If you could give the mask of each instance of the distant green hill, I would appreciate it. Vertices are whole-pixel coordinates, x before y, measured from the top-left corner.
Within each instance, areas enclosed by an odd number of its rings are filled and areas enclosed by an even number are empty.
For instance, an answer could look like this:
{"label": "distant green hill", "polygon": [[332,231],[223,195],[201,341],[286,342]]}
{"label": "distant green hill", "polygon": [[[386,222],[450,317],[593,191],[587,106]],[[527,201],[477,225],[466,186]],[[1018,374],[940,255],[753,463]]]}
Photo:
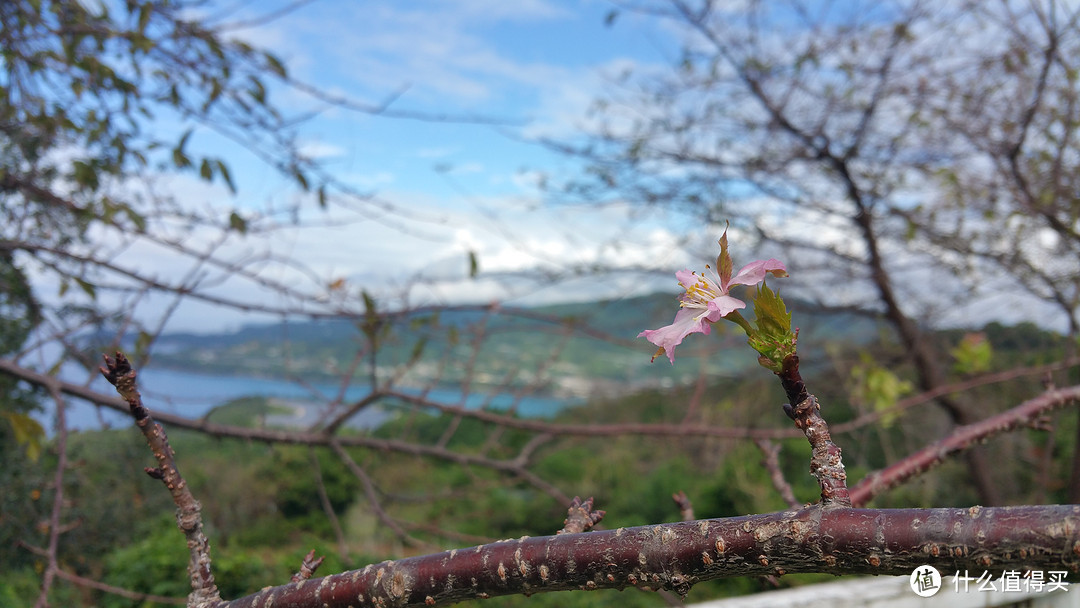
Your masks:
{"label": "distant green hill", "polygon": [[[646,387],[682,384],[695,378],[703,364],[709,374],[733,377],[757,366],[755,358],[742,347],[746,340],[734,325],[721,324],[712,336],[693,336],[676,351],[688,362],[672,367],[663,357],[650,365],[653,346],[636,335],[642,330],[670,324],[678,305],[672,293],[647,296],[597,302],[570,303],[532,308],[504,307],[492,312],[477,308],[454,308],[435,313],[412,312],[396,318],[379,332],[380,344],[375,362],[381,374],[393,374],[395,368],[411,362],[409,370],[399,381],[404,384],[459,383],[470,376],[475,386],[536,386],[551,394],[624,393]],[[152,348],[154,366],[233,375],[280,376],[287,373],[315,380],[339,378],[368,344],[360,320],[330,319],[245,326],[235,331],[216,334],[179,333],[162,336]],[[877,339],[883,326],[877,320],[850,313],[807,313],[808,306],[791,301],[795,325],[807,328],[800,335],[801,351],[811,355],[826,342],[863,343]],[[371,368],[361,365],[356,373],[358,380],[365,379]],[[699,356],[704,350],[712,353],[707,359]]]}

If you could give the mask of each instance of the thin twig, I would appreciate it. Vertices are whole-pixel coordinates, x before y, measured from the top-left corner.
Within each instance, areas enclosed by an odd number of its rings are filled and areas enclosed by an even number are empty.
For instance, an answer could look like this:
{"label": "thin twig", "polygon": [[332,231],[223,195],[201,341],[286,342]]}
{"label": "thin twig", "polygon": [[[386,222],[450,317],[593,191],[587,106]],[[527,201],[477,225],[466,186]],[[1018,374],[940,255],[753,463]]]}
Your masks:
{"label": "thin twig", "polygon": [[770,474],[770,479],[774,487],[789,506],[798,508],[802,505],[795,496],[792,487],[785,477],[779,463],[779,456],[780,447],[767,439],[754,439],[755,445],[762,451],[763,455],[762,463]]}
{"label": "thin twig", "polygon": [[188,602],[185,598],[181,598],[141,593],[118,587],[80,576],[62,569],[55,570],[56,576],[76,585],[94,589],[143,603],[148,602],[165,604],[184,605]]}
{"label": "thin twig", "polygon": [[321,505],[330,522],[338,544],[339,556],[345,565],[349,565],[349,561],[347,547],[344,532],[339,519],[335,511],[327,493],[320,464],[316,453],[314,447],[309,447],[309,456]]}
{"label": "thin twig", "polygon": [[1046,392],[1007,411],[976,423],[955,428],[947,437],[926,447],[879,471],[869,474],[851,489],[850,495],[853,505],[864,505],[877,495],[911,478],[939,465],[948,457],[968,449],[989,437],[1010,431],[1023,426],[1029,426],[1042,415],[1080,399],[1080,385]]}
{"label": "thin twig", "polygon": [[54,578],[60,570],[57,557],[59,538],[62,533],[60,522],[64,499],[64,484],[63,480],[67,465],[67,442],[68,432],[66,424],[66,403],[60,392],[51,386],[49,392],[54,401],[56,408],[57,445],[58,459],[54,479],[54,496],[52,508],[49,520],[49,538],[46,551],[47,563],[42,582],[41,591],[34,608],[45,608],[48,604],[48,595]]}
{"label": "thin twig", "polygon": [[383,509],[373,481],[367,473],[348,453],[337,441],[331,441],[330,446],[346,466],[362,484],[366,496],[370,507],[372,511],[383,525],[390,529],[401,540],[412,547],[424,547],[426,543],[409,534],[406,530]]}

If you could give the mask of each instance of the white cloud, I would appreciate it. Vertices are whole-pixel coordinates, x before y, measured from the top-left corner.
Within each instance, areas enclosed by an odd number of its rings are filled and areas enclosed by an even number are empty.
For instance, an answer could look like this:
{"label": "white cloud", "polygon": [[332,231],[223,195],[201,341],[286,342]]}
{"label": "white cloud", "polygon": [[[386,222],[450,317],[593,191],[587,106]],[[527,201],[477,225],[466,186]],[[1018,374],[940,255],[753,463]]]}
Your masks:
{"label": "white cloud", "polygon": [[360,188],[362,190],[371,190],[381,188],[396,182],[396,175],[388,171],[378,171],[373,173],[356,173],[339,175],[338,178],[344,182]]}
{"label": "white cloud", "polygon": [[314,160],[324,160],[330,158],[335,158],[345,156],[349,151],[342,146],[322,141],[308,141],[306,142],[301,142],[298,149],[299,153],[305,157]]}

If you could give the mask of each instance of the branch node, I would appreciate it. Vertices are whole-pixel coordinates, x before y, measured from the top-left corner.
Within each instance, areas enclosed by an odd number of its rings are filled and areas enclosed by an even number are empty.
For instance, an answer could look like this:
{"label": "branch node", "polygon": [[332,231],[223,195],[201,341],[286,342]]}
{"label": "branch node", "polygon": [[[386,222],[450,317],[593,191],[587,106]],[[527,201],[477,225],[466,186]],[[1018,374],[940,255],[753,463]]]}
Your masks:
{"label": "branch node", "polygon": [[672,495],[672,498],[679,510],[682,521],[693,521],[695,518],[692,503],[684,491],[680,490]]}
{"label": "branch node", "polygon": [[302,561],[301,569],[290,578],[292,583],[298,582],[309,579],[323,562],[326,556],[321,556],[316,559],[315,556],[316,551],[312,548]]}
{"label": "branch node", "polygon": [[568,510],[568,515],[564,523],[564,527],[556,533],[559,534],[566,534],[583,532],[588,530],[601,521],[606,512],[601,510],[592,510],[594,499],[591,497],[583,501],[580,497],[575,496]]}
{"label": "branch node", "polygon": [[105,365],[98,367],[106,380],[116,388],[117,392],[128,404],[132,414],[138,423],[149,417],[149,413],[142,404],[140,395],[138,391],[136,381],[137,373],[123,353],[117,350],[113,359],[104,354],[102,355]]}

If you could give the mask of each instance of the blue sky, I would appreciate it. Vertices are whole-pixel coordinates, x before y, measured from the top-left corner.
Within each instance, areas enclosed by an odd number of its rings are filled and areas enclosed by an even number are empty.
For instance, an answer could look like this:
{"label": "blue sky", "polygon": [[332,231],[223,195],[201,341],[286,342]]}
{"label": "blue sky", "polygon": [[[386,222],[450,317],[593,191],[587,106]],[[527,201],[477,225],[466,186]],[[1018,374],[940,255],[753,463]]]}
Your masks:
{"label": "blue sky", "polygon": [[[690,262],[675,244],[686,230],[680,218],[613,205],[602,209],[548,205],[536,184],[542,174],[568,178],[582,165],[537,143],[539,137],[572,138],[588,126],[590,106],[625,69],[650,70],[674,62],[679,42],[659,21],[622,12],[610,26],[604,22],[615,6],[605,0],[519,0],[426,0],[414,2],[315,0],[259,27],[230,30],[232,34],[282,57],[292,77],[329,94],[375,105],[400,92],[389,109],[400,112],[491,118],[499,125],[425,121],[372,115],[331,106],[295,89],[274,88],[270,99],[289,115],[320,111],[298,129],[302,151],[319,160],[338,179],[399,210],[372,220],[366,208],[350,216],[339,209],[323,215],[311,203],[305,215],[309,220],[338,226],[278,232],[270,242],[249,238],[241,247],[268,248],[279,254],[296,256],[327,282],[343,277],[350,285],[416,305],[496,300],[528,304],[643,293],[675,285],[674,278],[644,280],[630,275],[541,286],[524,278],[541,270],[559,272],[569,265],[648,266],[672,273]],[[173,191],[187,200],[249,212],[298,198],[295,185],[229,142],[198,130],[189,143],[190,150],[226,157],[240,191],[236,197],[191,178],[174,182]],[[214,22],[220,25],[272,13],[288,2],[243,3]],[[177,314],[175,328],[205,327],[206,312],[193,304]],[[477,253],[481,274],[477,281],[467,278],[469,251]],[[699,240],[715,242],[718,235],[703,231]]]}
{"label": "blue sky", "polygon": [[[569,135],[585,118],[586,110],[609,75],[624,66],[645,65],[662,60],[661,45],[671,43],[651,20],[625,18],[606,28],[603,20],[613,6],[605,1],[558,2],[539,0],[503,2],[489,0],[355,3],[339,0],[318,0],[265,27],[241,33],[281,54],[294,76],[329,92],[376,104],[401,90],[390,110],[483,117],[510,122],[499,127],[464,124],[445,124],[368,116],[346,111],[329,111],[305,127],[311,151],[320,151],[328,165],[361,186],[410,190],[451,200],[458,192],[447,184],[446,170],[476,195],[519,194],[520,173],[529,169],[557,169],[563,161],[537,145],[520,143],[507,136]],[[308,109],[311,100],[285,93],[277,101]]]}

